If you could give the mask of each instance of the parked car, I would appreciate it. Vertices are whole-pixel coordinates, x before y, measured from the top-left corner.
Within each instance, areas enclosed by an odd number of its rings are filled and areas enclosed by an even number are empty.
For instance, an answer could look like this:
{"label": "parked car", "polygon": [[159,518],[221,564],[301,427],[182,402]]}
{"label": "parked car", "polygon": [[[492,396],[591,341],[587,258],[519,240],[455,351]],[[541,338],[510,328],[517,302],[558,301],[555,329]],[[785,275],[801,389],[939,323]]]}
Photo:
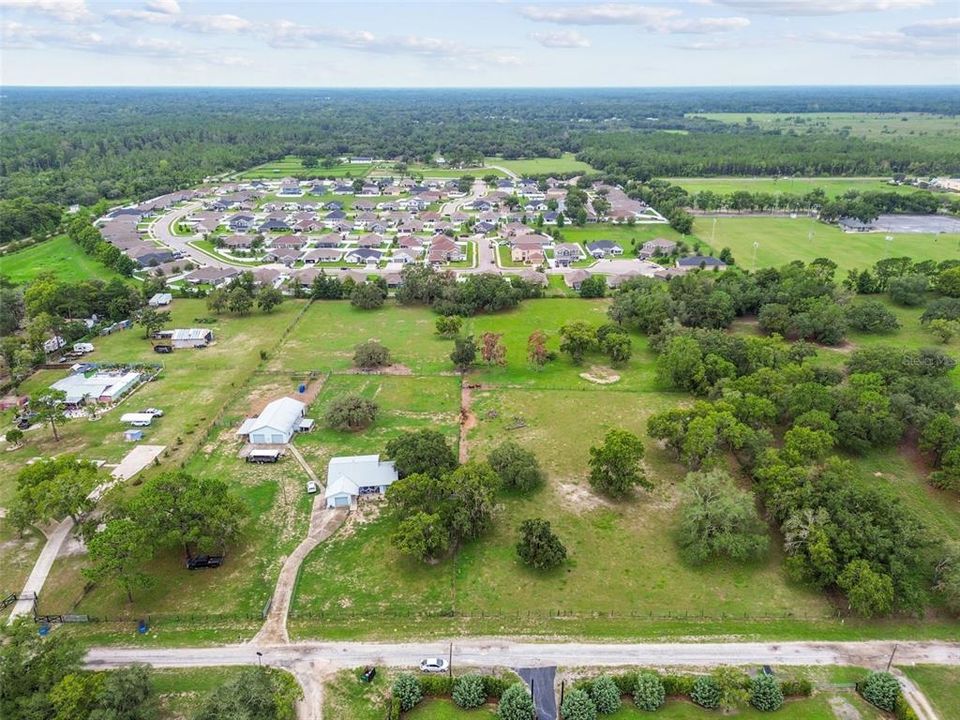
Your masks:
{"label": "parked car", "polygon": [[154,408],[147,408],[140,411],[140,413],[153,415],[155,417],[164,417],[164,411],[160,409]]}
{"label": "parked car", "polygon": [[430,673],[439,673],[447,671],[448,664],[446,660],[442,658],[427,658],[421,661],[420,666],[421,672]]}
{"label": "parked car", "polygon": [[308,481],[306,485],[306,490],[308,494],[314,494],[319,491],[319,487],[317,482],[313,481]]}
{"label": "parked car", "polygon": [[17,417],[16,422],[17,429],[26,430],[33,424],[38,416],[37,413],[32,412],[24,414]]}
{"label": "parked car", "polygon": [[153,348],[154,352],[164,354],[171,353],[173,352],[173,348],[172,344],[156,344]]}
{"label": "parked car", "polygon": [[187,560],[187,568],[191,570],[203,568],[215,568],[219,567],[223,564],[224,556],[208,555],[197,555]]}

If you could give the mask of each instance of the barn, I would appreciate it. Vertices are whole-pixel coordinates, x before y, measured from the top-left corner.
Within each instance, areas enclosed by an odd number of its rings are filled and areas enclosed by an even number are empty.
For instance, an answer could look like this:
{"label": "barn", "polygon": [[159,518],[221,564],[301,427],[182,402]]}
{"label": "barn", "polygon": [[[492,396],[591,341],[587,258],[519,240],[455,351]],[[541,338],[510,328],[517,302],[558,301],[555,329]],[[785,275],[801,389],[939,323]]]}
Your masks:
{"label": "barn", "polygon": [[300,425],[306,409],[305,404],[292,398],[284,397],[269,403],[257,417],[244,420],[237,433],[246,436],[251,444],[283,444],[288,443]]}

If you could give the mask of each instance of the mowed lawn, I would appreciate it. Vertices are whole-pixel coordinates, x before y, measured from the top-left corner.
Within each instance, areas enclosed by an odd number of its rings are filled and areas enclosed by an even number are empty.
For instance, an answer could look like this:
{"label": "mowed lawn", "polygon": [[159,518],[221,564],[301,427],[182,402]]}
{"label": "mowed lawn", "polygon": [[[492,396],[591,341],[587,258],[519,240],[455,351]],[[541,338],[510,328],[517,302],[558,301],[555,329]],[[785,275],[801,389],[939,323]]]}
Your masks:
{"label": "mowed lawn", "polygon": [[829,198],[838,197],[851,189],[862,192],[877,191],[906,193],[921,192],[919,188],[907,185],[890,185],[887,178],[811,177],[787,177],[781,178],[759,177],[717,177],[705,178],[673,177],[666,180],[685,189],[692,195],[702,191],[711,191],[718,194],[727,195],[743,190],[754,193],[764,192],[776,195],[782,194],[803,195],[819,188],[824,190]]}
{"label": "mowed lawn", "polygon": [[947,666],[921,665],[914,666],[904,666],[900,668],[908,677],[916,683],[939,714],[941,718],[960,718],[960,668]]}
{"label": "mowed lawn", "polygon": [[924,234],[902,233],[888,235],[894,239],[888,242],[886,233],[844,233],[836,227],[805,217],[731,217],[717,217],[714,231],[714,219],[710,217],[696,217],[693,233],[718,254],[723,247],[730,247],[738,264],[747,269],[753,268],[754,243],[756,243],[756,268],[781,266],[794,260],[811,261],[819,257],[829,258],[836,262],[841,273],[854,268],[865,268],[888,256],[908,256],[916,261],[953,259],[960,256],[960,234]]}
{"label": "mowed lawn", "polygon": [[666,224],[636,224],[632,226],[625,224],[594,224],[582,227],[568,226],[561,229],[562,240],[569,242],[578,242],[584,245],[590,242],[601,240],[611,240],[617,242],[623,248],[625,257],[631,257],[635,255],[636,250],[646,242],[653,239],[662,238],[677,242],[683,240],[690,245],[697,240],[692,236],[684,236]]}
{"label": "mowed lawn", "polygon": [[542,157],[510,160],[499,157],[485,157],[484,162],[488,165],[496,165],[507,169],[522,176],[596,172],[594,168],[585,162],[577,160],[572,153],[564,153],[558,158]]}
{"label": "mowed lawn", "polygon": [[366,176],[374,164],[357,164],[341,163],[328,168],[319,164],[313,168],[304,168],[300,157],[287,156],[282,159],[262,164],[249,169],[240,174],[240,179],[280,179],[287,177],[305,178],[310,177],[350,177],[354,178]]}
{"label": "mowed lawn", "polygon": [[85,253],[81,248],[66,235],[60,235],[28,248],[0,257],[0,274],[17,284],[28,282],[43,273],[51,273],[61,281],[72,282],[95,279],[108,281],[122,276]]}

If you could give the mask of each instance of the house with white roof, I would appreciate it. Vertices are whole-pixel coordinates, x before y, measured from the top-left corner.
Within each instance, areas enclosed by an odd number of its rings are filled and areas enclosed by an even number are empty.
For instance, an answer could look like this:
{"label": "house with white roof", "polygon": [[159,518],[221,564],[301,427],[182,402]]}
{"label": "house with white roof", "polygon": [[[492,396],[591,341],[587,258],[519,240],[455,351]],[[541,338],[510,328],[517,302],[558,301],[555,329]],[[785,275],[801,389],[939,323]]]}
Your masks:
{"label": "house with white roof", "polygon": [[141,377],[141,373],[133,371],[96,371],[89,374],[77,371],[67,377],[57,381],[50,386],[53,390],[63,391],[65,395],[65,403],[67,407],[76,407],[84,403],[88,400],[103,403],[114,403],[124,395],[136,386]]}
{"label": "house with white roof", "polygon": [[393,461],[382,461],[379,455],[335,457],[329,461],[325,495],[326,508],[348,507],[354,503],[359,496],[385,493],[388,487],[399,478]]}
{"label": "house with white roof", "polygon": [[312,422],[308,423],[304,417],[306,408],[305,404],[292,398],[284,397],[269,403],[257,417],[246,419],[237,431],[237,435],[246,435],[250,444],[284,444],[289,442],[295,432],[302,428],[308,429]]}

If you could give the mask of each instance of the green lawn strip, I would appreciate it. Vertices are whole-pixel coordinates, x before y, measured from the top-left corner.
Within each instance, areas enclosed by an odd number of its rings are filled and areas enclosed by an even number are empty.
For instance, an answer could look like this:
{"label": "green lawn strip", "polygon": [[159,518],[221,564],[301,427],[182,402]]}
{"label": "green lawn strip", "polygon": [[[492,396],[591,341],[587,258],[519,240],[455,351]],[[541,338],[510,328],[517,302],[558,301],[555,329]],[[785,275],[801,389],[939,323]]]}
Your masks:
{"label": "green lawn strip", "polygon": [[66,235],[60,235],[16,252],[0,256],[0,274],[17,284],[29,282],[39,275],[50,272],[63,282],[76,282],[96,279],[107,281],[114,279],[124,279],[121,275],[92,257],[84,253],[82,249]]}
{"label": "green lawn strip", "polygon": [[915,682],[942,718],[960,718],[960,668],[944,666],[924,665],[899,667],[909,678]]}
{"label": "green lawn strip", "polygon": [[515,160],[508,160],[501,157],[485,157],[484,162],[488,165],[496,165],[507,169],[522,176],[531,175],[542,175],[595,172],[594,168],[587,163],[577,160],[572,153],[564,153],[558,158],[541,157]]}
{"label": "green lawn strip", "polygon": [[361,682],[355,670],[342,670],[325,683],[323,716],[327,718],[342,718],[352,720],[383,720],[386,715],[388,703],[387,699],[393,674],[390,668],[377,667],[377,673],[372,682],[368,683]]}
{"label": "green lawn strip", "polygon": [[173,720],[190,716],[198,710],[209,695],[220,686],[236,678],[242,672],[242,667],[222,666],[213,667],[153,669],[152,682],[155,694],[159,697],[160,715],[161,720]]}
{"label": "green lawn strip", "polygon": [[231,257],[219,252],[214,243],[208,240],[199,239],[188,242],[188,245],[215,259],[229,263],[236,266],[244,267],[248,266],[253,270],[259,265],[264,264],[264,260],[260,259]]}
{"label": "green lawn strip", "polygon": [[[717,254],[724,247],[730,247],[738,264],[748,269],[753,267],[754,243],[758,243],[756,250],[756,268],[777,267],[795,260],[808,262],[820,257],[828,257],[838,264],[838,277],[842,278],[849,269],[870,267],[877,261],[889,256],[910,256],[914,261],[952,259],[960,255],[960,234],[893,233],[844,233],[836,227],[822,223],[807,217],[748,217],[726,216],[717,219],[714,226],[714,218],[698,216],[695,221],[694,233]],[[887,236],[894,238],[889,242],[885,240]]]}
{"label": "green lawn strip", "polygon": [[494,705],[487,706],[470,710],[466,710],[459,707],[449,699],[427,698],[410,711],[403,715],[404,720],[491,720],[497,717]]}
{"label": "green lawn strip", "polygon": [[775,718],[779,720],[835,720],[836,716],[830,704],[830,697],[835,696],[841,697],[859,711],[861,720],[881,720],[887,716],[868,705],[851,692],[836,692],[828,694],[818,694],[810,698],[788,699],[780,709],[774,712],[761,712],[751,707],[741,708],[731,713],[724,713],[704,709],[689,701],[670,698],[663,707],[654,713],[639,710],[631,702],[626,701],[617,712],[603,717],[613,720],[640,720],[652,718],[667,720],[697,720],[722,717],[733,717],[745,720],[758,720],[762,718]]}
{"label": "green lawn strip", "polygon": [[[585,247],[587,243],[600,240],[611,240],[619,244],[624,251],[624,257],[633,257],[638,249],[646,242],[657,238],[662,238],[676,242],[685,240],[690,246],[697,238],[682,235],[666,224],[614,224],[602,223],[586,225],[582,227],[566,226],[560,230],[562,237],[560,242],[579,242]],[[595,269],[602,272],[602,265],[598,265]]]}
{"label": "green lawn strip", "polygon": [[891,185],[888,178],[868,177],[858,178],[836,177],[786,177],[782,178],[756,177],[716,177],[706,178],[674,177],[665,179],[669,182],[682,187],[692,195],[702,191],[709,191],[723,195],[728,195],[738,191],[745,191],[756,193],[803,195],[820,188],[831,198],[836,198],[851,190],[862,192],[890,192],[907,193],[922,192],[920,188],[908,185]]}

